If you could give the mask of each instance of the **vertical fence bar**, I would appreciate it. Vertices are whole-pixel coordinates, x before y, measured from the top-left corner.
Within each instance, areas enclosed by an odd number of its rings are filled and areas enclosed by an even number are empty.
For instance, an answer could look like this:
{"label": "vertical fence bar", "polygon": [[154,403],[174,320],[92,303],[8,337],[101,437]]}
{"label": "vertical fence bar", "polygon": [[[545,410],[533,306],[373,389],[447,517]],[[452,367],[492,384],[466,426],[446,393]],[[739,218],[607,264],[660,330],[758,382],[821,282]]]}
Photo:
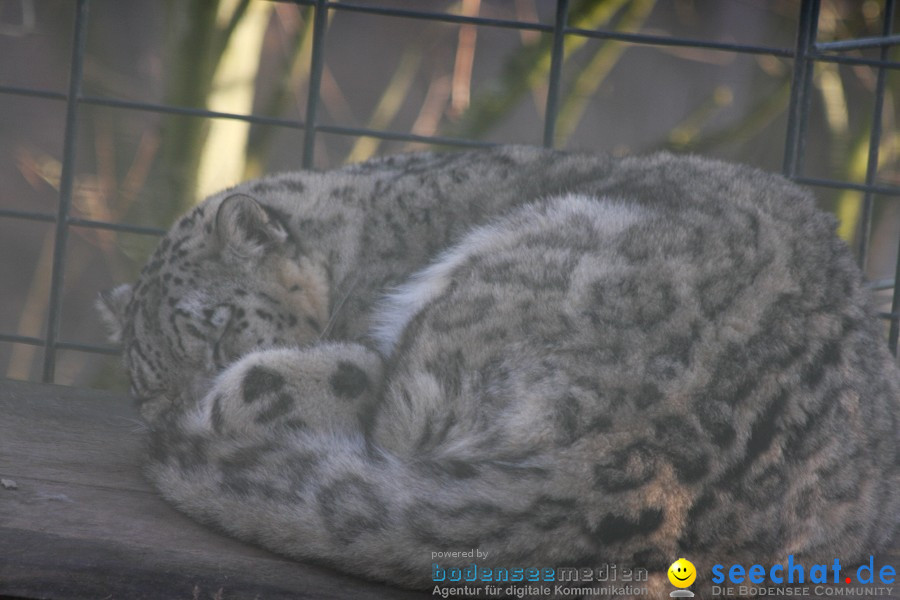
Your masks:
{"label": "vertical fence bar", "polygon": [[312,168],[314,163],[314,151],[321,80],[324,63],[324,53],[323,49],[325,33],[327,22],[327,0],[317,0],[314,15],[310,73],[308,88],[304,136],[304,142],[302,164],[304,168]]}
{"label": "vertical fence bar", "polygon": [[77,131],[77,119],[81,90],[88,14],[89,0],[77,0],[67,102],[63,154],[58,209],[56,221],[47,326],[42,380],[46,383],[53,383],[55,373],[57,345],[59,334],[68,232],[68,222],[72,199],[74,178]]}
{"label": "vertical fence bar", "polygon": [[809,89],[811,85],[812,63],[808,57],[816,38],[820,4],[820,0],[803,0],[800,11],[795,52],[791,94],[788,112],[788,121],[783,166],[783,174],[788,177],[796,177],[803,160],[803,152],[810,99]]}
{"label": "vertical fence bar", "polygon": [[888,337],[888,345],[891,352],[894,356],[897,356],[898,350],[898,339],[900,339],[900,314],[897,313],[900,311],[900,243],[898,243],[897,260],[895,267],[895,274],[893,292],[890,316],[890,323]]}
{"label": "vertical fence bar", "polygon": [[547,98],[544,122],[543,145],[549,148],[554,146],[555,128],[558,109],[558,104],[562,65],[564,54],[565,28],[567,23],[568,9],[568,0],[557,0],[556,10],[551,53],[551,66],[549,76]]}
{"label": "vertical fence bar", "polygon": [[[879,66],[877,70],[875,97],[870,135],[865,183],[868,187],[874,185],[878,169],[886,77],[886,68]],[[874,199],[874,193],[868,189],[864,194],[860,219],[860,223],[857,258],[860,268],[865,271],[868,255]],[[886,0],[884,10],[884,19],[882,29],[882,34],[885,38],[892,34],[895,4],[894,0]],[[879,59],[884,61],[888,60],[890,47],[886,45],[881,47]]]}

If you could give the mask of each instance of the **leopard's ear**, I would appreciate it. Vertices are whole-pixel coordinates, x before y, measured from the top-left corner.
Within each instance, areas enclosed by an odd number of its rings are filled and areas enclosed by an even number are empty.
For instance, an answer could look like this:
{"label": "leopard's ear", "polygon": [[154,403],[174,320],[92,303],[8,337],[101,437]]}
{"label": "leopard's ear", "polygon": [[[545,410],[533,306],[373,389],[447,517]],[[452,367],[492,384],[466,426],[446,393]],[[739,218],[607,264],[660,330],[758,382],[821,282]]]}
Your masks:
{"label": "leopard's ear", "polygon": [[107,327],[109,340],[114,343],[121,343],[126,309],[132,297],[132,285],[124,284],[111,289],[100,292],[95,305],[101,319]]}
{"label": "leopard's ear", "polygon": [[232,256],[240,260],[244,260],[261,256],[274,247],[284,243],[288,236],[283,224],[260,204],[257,200],[245,194],[234,194],[224,199],[218,208],[215,219],[215,232],[217,247],[223,257]]}

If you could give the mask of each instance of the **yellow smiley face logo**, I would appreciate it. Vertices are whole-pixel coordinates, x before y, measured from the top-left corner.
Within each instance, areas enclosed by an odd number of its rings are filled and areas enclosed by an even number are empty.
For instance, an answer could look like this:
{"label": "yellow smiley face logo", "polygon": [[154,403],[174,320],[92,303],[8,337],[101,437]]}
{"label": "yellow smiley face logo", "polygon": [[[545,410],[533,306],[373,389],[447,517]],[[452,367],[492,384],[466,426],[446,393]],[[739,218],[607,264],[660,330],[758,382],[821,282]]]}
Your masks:
{"label": "yellow smiley face logo", "polygon": [[672,585],[679,588],[685,588],[691,585],[696,580],[696,569],[692,563],[684,558],[679,558],[668,568],[668,577]]}

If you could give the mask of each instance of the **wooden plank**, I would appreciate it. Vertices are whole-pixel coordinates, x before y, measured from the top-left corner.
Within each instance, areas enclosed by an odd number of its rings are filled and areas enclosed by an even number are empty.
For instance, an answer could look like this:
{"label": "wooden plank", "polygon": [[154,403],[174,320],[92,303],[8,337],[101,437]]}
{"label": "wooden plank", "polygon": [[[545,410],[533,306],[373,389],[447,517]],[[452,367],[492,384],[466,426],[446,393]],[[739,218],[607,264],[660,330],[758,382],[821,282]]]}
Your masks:
{"label": "wooden plank", "polygon": [[424,595],[368,582],[316,566],[296,563],[215,533],[189,520],[159,499],[141,475],[142,425],[130,401],[118,395],[81,389],[0,380],[0,478],[15,482],[15,490],[0,486],[0,595],[24,598],[185,600],[215,598],[223,600],[259,599],[420,598]]}

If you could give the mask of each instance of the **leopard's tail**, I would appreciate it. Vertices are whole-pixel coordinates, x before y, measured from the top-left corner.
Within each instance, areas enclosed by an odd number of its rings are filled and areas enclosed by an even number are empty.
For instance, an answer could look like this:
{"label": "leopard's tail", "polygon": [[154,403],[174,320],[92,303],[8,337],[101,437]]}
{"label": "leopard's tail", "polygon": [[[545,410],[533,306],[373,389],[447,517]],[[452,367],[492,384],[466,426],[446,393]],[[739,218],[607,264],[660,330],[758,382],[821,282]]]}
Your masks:
{"label": "leopard's tail", "polygon": [[166,498],[187,514],[239,538],[296,559],[317,561],[354,574],[409,587],[427,588],[447,577],[448,569],[464,567],[535,567],[578,564],[595,554],[576,515],[579,510],[574,489],[554,488],[552,469],[539,457],[483,461],[423,457],[402,459],[374,446],[358,433],[274,427],[266,436],[199,431],[189,418],[157,428],[152,435],[149,475]]}

